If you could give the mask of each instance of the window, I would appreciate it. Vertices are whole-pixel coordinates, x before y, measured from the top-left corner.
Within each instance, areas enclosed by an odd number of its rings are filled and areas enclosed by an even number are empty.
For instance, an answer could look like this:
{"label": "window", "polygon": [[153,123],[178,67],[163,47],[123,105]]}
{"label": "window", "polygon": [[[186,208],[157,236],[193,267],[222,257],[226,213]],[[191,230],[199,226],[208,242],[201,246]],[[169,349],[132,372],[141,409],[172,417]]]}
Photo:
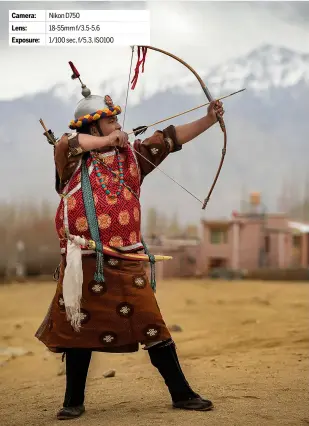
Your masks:
{"label": "window", "polygon": [[264,248],[266,253],[269,253],[270,251],[270,236],[268,235],[267,234],[264,238]]}
{"label": "window", "polygon": [[301,236],[297,235],[293,235],[293,247],[299,249],[301,246]]}
{"label": "window", "polygon": [[211,244],[226,244],[227,242],[227,230],[223,229],[211,229],[210,232],[210,240]]}

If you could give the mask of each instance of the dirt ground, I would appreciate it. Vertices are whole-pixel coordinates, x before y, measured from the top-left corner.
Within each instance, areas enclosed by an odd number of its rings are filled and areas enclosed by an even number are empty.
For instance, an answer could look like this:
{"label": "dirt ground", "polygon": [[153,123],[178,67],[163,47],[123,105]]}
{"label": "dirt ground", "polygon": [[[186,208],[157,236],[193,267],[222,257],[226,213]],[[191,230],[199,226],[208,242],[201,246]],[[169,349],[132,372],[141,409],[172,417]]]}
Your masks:
{"label": "dirt ground", "polygon": [[[211,412],[188,412],[172,409],[168,392],[161,378],[149,362],[147,353],[142,350],[134,354],[95,354],[92,361],[87,387],[86,414],[73,422],[85,426],[136,426],[143,425],[186,426],[190,424],[196,426],[309,425],[309,392],[309,284],[296,283],[237,282],[209,281],[173,281],[158,283],[157,298],[166,322],[170,326],[177,323],[183,330],[172,333],[177,345],[180,361],[188,380],[196,391],[213,400],[216,409]],[[0,286],[0,426],[26,426],[57,425],[55,414],[62,403],[65,381],[60,356],[48,353],[43,345],[35,339],[34,334],[45,314],[55,289],[55,283],[25,283]],[[114,378],[104,378],[103,373],[111,369],[117,370]]]}

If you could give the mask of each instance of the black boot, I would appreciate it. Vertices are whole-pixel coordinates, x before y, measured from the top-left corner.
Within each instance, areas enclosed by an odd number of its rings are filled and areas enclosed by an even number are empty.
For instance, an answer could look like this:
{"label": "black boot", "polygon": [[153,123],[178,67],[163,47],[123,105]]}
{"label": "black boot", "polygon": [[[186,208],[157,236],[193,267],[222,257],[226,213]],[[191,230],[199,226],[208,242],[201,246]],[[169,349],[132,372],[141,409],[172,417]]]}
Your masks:
{"label": "black boot", "polygon": [[57,414],[57,418],[60,420],[72,419],[81,416],[85,410],[84,403],[84,398],[87,375],[92,353],[89,349],[66,349],[66,389],[63,407]]}
{"label": "black boot", "polygon": [[158,370],[163,378],[168,388],[172,398],[174,408],[178,408],[190,410],[206,411],[213,408],[212,402],[201,397],[192,390],[183,373],[177,356],[175,344],[170,338],[170,340],[163,342],[149,348],[148,350],[151,362]]}
{"label": "black boot", "polygon": [[59,410],[57,414],[57,419],[60,420],[68,420],[73,419],[79,417],[84,413],[85,409],[84,405],[79,405],[81,406],[71,407],[64,407]]}

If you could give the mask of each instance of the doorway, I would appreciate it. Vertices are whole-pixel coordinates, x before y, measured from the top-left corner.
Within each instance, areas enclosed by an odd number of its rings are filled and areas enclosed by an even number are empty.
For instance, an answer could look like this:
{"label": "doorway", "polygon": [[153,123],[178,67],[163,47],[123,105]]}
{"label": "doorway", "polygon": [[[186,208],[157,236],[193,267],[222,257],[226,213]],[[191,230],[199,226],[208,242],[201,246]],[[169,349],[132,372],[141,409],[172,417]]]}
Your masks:
{"label": "doorway", "polygon": [[209,261],[209,270],[220,268],[225,268],[227,264],[227,260],[224,258],[210,258]]}

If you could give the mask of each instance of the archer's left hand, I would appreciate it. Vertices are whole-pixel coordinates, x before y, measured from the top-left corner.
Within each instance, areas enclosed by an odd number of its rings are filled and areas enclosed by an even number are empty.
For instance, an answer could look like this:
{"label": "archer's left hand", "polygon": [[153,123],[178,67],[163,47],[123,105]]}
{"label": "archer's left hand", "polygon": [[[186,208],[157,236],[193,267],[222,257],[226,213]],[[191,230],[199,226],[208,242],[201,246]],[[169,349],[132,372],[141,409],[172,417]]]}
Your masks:
{"label": "archer's left hand", "polygon": [[218,114],[221,118],[223,116],[224,112],[223,105],[221,101],[219,101],[213,100],[209,105],[207,110],[208,114],[207,114],[215,124],[218,120],[217,121],[217,116]]}

